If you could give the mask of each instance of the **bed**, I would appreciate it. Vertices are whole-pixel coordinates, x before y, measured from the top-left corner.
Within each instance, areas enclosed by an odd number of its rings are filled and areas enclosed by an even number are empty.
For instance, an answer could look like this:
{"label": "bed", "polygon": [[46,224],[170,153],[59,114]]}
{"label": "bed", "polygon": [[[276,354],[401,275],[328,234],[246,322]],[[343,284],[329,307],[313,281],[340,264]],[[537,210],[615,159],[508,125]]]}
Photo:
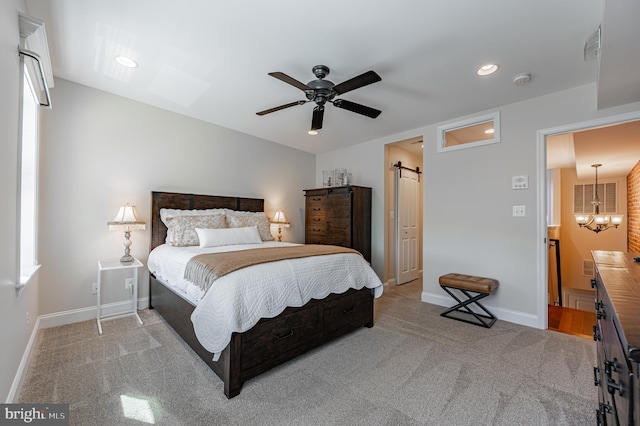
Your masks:
{"label": "bed", "polygon": [[[216,374],[224,382],[224,394],[231,399],[239,394],[245,381],[308,351],[358,328],[373,326],[373,301],[382,291],[382,285],[376,276],[369,285],[358,288],[350,288],[309,300],[304,304],[285,307],[277,316],[260,318],[251,328],[244,331],[231,333],[227,345],[219,352],[210,351],[208,342],[203,344],[192,321],[197,307],[201,313],[205,303],[196,303],[180,291],[163,282],[163,277],[150,268],[149,281],[149,303],[195,352]],[[252,198],[200,195],[166,192],[151,192],[151,250],[164,248],[168,229],[159,216],[161,209],[197,210],[208,209],[227,209],[242,212],[264,212],[264,200]],[[330,256],[316,256],[327,260]]]}

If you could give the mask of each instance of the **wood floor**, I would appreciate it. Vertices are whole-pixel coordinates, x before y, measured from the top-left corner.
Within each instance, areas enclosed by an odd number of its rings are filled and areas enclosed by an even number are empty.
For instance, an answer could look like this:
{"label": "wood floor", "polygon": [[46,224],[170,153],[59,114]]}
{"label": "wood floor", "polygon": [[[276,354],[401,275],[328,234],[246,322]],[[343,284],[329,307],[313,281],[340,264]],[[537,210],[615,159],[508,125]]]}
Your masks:
{"label": "wood floor", "polygon": [[548,305],[548,329],[559,332],[583,337],[589,339],[593,339],[593,326],[596,323],[595,312],[589,312],[570,308]]}

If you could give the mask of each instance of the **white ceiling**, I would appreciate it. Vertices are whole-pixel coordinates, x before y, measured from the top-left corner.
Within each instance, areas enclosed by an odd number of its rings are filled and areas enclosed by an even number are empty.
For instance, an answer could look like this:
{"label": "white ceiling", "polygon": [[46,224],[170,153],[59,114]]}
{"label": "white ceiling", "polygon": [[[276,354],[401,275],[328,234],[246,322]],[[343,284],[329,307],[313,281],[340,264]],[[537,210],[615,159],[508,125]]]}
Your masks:
{"label": "white ceiling", "polygon": [[[603,0],[542,0],[538,1],[488,0],[426,1],[410,0],[380,1],[362,0],[313,2],[306,0],[248,0],[240,1],[180,0],[27,0],[29,14],[45,21],[55,76],[316,154],[502,105],[601,80],[598,97],[606,97],[607,106],[640,100],[640,64],[624,58],[628,44],[637,54],[640,32],[625,16],[640,16],[640,1],[608,0],[606,5],[622,3],[626,7],[604,15],[610,22],[603,26],[604,63],[583,60],[584,41],[603,23]],[[256,112],[305,98],[301,91],[267,74],[277,70],[305,83],[314,79],[311,68],[320,63],[332,69],[327,79],[337,84],[372,69],[383,81],[347,93],[341,98],[383,110],[376,120],[328,105],[322,130],[318,136],[308,136],[313,106],[312,102],[259,117]],[[493,76],[478,78],[474,70],[487,62],[497,62],[501,67]],[[113,59],[116,54],[128,54],[141,65],[130,71],[116,64]],[[530,72],[533,80],[522,87],[512,83],[513,75]],[[615,61],[625,61],[627,77],[620,77]],[[619,90],[626,80],[637,90]],[[55,108],[55,87],[52,96]]]}

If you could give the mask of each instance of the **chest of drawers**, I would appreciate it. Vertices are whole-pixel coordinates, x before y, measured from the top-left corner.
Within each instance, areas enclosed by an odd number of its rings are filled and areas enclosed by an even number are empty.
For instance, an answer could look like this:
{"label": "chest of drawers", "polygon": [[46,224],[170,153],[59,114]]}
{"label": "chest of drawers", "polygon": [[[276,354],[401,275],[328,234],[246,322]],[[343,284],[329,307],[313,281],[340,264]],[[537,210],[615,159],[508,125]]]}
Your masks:
{"label": "chest of drawers", "polygon": [[312,189],[305,190],[305,244],[326,244],[342,246],[352,248],[360,252],[367,261],[371,262],[371,206],[372,192],[371,188],[356,186],[339,187]]}
{"label": "chest of drawers", "polygon": [[598,386],[599,404],[597,415],[598,425],[622,425],[640,426],[640,391],[638,378],[640,362],[640,263],[633,261],[638,254],[609,251],[592,251],[596,273],[595,278],[592,283],[596,290],[595,304],[597,323],[594,327],[594,339],[597,343],[597,365],[594,369],[594,384]]}

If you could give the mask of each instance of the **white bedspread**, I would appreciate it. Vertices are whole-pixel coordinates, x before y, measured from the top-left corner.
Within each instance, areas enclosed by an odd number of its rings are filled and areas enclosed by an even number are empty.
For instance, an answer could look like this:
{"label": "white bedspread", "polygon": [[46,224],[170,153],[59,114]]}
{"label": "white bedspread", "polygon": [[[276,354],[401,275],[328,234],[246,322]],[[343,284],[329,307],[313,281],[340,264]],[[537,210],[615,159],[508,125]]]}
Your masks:
{"label": "white bedspread", "polygon": [[206,248],[194,247],[173,247],[167,244],[156,247],[149,255],[148,268],[158,278],[171,286],[196,306],[191,318],[196,335],[203,347],[214,354],[214,360],[218,359],[219,353],[229,344],[232,332],[243,332],[254,326],[259,319],[275,317],[287,307],[300,307],[312,299],[321,299],[332,293],[343,293],[350,288],[360,289],[364,287],[374,289],[374,296],[379,297],[383,290],[381,281],[367,262],[359,254],[337,254],[286,260],[256,265],[233,272],[216,280],[204,296],[199,287],[183,279],[185,267],[190,258],[198,254],[284,245],[294,245],[289,243],[265,242],[261,244],[253,244]]}

